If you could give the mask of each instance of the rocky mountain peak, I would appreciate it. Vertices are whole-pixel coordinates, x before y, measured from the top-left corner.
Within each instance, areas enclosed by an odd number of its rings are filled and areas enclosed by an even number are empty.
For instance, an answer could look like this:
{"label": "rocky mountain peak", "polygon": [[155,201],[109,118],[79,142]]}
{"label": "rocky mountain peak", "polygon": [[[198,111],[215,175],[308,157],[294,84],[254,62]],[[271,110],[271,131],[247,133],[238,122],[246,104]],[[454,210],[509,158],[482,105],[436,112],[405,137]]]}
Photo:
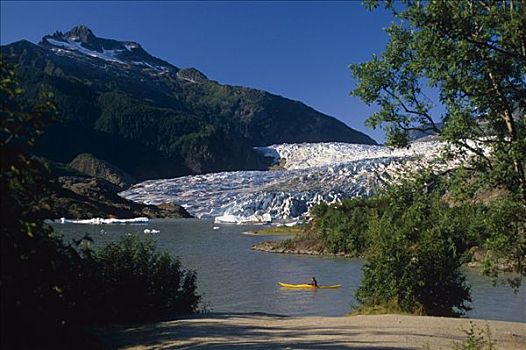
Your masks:
{"label": "rocky mountain peak", "polygon": [[151,55],[143,49],[139,43],[131,41],[122,41],[98,37],[93,32],[90,28],[85,25],[78,25],[65,33],[58,31],[51,35],[47,35],[43,37],[39,44],[42,47],[50,50],[59,55],[63,55],[80,59],[99,59],[105,61],[104,64],[112,63],[135,67],[158,73],[165,72],[169,70],[177,71],[178,68],[166,62]]}
{"label": "rocky mountain peak", "polygon": [[84,25],[79,25],[74,27],[64,35],[65,38],[85,43],[90,43],[95,42],[97,38],[95,36],[90,28]]}
{"label": "rocky mountain peak", "polygon": [[53,45],[54,46],[61,46],[60,42],[61,43],[66,43],[75,44],[92,51],[102,53],[104,49],[103,43],[104,39],[97,38],[91,29],[85,25],[79,25],[72,28],[72,29],[65,33],[58,31],[51,35],[47,35],[43,37],[40,43],[41,46]]}

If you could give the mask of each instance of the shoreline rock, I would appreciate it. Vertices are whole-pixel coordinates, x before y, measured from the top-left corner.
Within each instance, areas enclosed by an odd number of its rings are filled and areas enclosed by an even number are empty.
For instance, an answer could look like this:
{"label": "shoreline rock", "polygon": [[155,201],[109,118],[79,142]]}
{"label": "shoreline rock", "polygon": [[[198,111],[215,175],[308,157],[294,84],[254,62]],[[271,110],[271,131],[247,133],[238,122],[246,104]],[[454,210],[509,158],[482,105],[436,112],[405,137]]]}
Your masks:
{"label": "shoreline rock", "polygon": [[[251,250],[260,251],[269,253],[297,255],[323,256],[332,257],[355,258],[361,258],[361,256],[356,256],[345,253],[328,253],[322,249],[308,248],[310,246],[317,247],[310,242],[310,245],[301,241],[281,240],[272,240],[260,242],[251,246]],[[479,247],[470,248],[471,260],[462,265],[466,267],[479,269],[483,268],[484,260],[489,253],[485,250]],[[507,272],[514,272],[514,263],[508,260],[502,260],[497,263],[496,268],[498,271]],[[301,246],[305,244],[305,248]]]}
{"label": "shoreline rock", "polygon": [[335,257],[354,258],[358,258],[350,254],[344,253],[330,253],[314,249],[302,248],[295,248],[283,246],[286,241],[263,241],[252,246],[250,250],[253,250],[271,253],[282,254],[307,255],[316,256],[330,256]]}

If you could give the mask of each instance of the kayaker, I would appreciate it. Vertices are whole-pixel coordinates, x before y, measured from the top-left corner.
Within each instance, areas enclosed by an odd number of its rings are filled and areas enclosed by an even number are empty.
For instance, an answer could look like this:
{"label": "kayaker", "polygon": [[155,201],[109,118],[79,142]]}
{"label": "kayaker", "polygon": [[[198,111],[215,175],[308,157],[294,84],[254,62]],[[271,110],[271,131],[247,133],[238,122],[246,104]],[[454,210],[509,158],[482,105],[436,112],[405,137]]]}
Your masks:
{"label": "kayaker", "polygon": [[314,287],[318,287],[318,285],[317,281],[315,277],[312,277],[311,283],[310,284]]}

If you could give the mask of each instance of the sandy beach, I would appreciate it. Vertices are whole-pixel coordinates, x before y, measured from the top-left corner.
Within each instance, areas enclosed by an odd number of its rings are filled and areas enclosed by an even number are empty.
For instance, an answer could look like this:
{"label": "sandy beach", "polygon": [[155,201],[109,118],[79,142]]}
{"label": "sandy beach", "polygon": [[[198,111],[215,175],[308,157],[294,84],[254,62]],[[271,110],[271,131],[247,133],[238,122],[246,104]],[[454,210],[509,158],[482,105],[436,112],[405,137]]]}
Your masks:
{"label": "sandy beach", "polygon": [[137,349],[289,349],[452,349],[454,342],[460,342],[466,338],[465,331],[470,329],[470,321],[474,324],[477,330],[482,330],[489,326],[492,338],[497,349],[526,349],[526,323],[522,323],[495,321],[397,315],[375,315],[344,317],[295,317],[261,314],[205,314],[190,318],[134,327],[118,327],[96,331],[102,339],[104,348]]}

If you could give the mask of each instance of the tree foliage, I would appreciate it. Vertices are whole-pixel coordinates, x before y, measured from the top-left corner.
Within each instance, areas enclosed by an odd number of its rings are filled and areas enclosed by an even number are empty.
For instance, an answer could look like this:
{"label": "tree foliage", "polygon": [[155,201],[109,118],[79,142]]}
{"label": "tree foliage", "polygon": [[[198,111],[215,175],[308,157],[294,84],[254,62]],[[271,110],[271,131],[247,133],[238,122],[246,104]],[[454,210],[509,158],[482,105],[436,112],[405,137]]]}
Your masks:
{"label": "tree foliage", "polygon": [[364,275],[357,296],[362,313],[380,306],[382,310],[396,310],[404,312],[446,316],[453,316],[469,310],[470,292],[459,267],[470,258],[469,249],[480,245],[490,237],[494,221],[485,219],[490,208],[480,204],[459,204],[453,206],[444,199],[447,187],[447,179],[426,173],[379,192],[374,197],[346,200],[337,206],[319,205],[311,211],[313,228],[318,232],[323,245],[332,253],[346,253],[365,257]]}
{"label": "tree foliage", "polygon": [[[464,227],[475,227],[474,237],[463,237],[487,249],[484,272],[496,277],[503,261],[510,262],[516,272],[525,275],[526,241],[526,9],[524,1],[470,0],[448,1],[429,1],[407,0],[397,2],[369,0],[365,3],[371,10],[382,4],[393,12],[396,20],[387,30],[389,41],[383,54],[373,57],[369,62],[354,64],[349,67],[359,82],[351,93],[380,108],[367,119],[368,126],[386,128],[388,144],[400,147],[407,146],[411,132],[437,133],[446,146],[445,159],[460,161],[460,165],[443,182],[455,207],[467,208],[466,215],[455,225],[455,217],[447,207],[440,207],[436,202],[432,213],[416,197],[406,201],[408,212],[400,213],[401,221],[394,217],[380,219],[376,236],[379,242],[388,239],[392,251],[380,243],[366,265],[364,281],[358,295],[364,304],[383,301],[388,294],[405,304],[408,295],[420,303],[422,295],[448,294],[448,290],[438,290],[424,282],[427,278],[412,269],[408,254],[401,260],[393,259],[392,254],[400,249],[407,254],[407,233],[417,230],[416,243],[432,249],[426,252],[435,262],[456,271],[459,246],[452,250],[446,245],[450,238],[471,234]],[[391,288],[382,282],[386,272],[411,272],[415,285],[394,279]],[[437,270],[439,283],[460,285],[459,276],[443,275]],[[493,191],[501,194],[479,206],[485,195]],[[390,225],[393,236],[386,236],[384,229]],[[482,211],[469,212],[475,207],[482,207]],[[510,284],[517,287],[520,278]],[[441,213],[431,220],[433,212]],[[425,256],[416,256],[419,262]],[[436,99],[428,96],[437,93]]]}
{"label": "tree foliage", "polygon": [[[50,229],[41,223],[31,220],[32,212],[31,203],[38,199],[39,190],[45,183],[45,169],[27,154],[28,149],[42,132],[54,112],[52,104],[45,99],[32,110],[24,110],[17,101],[22,92],[16,84],[14,72],[1,62],[0,67],[0,92],[2,100],[0,142],[0,187],[1,191],[0,214],[2,224],[0,228],[1,250],[1,336],[3,345],[8,342],[12,335],[17,336],[22,329],[28,329],[40,338],[56,336],[56,332],[50,332],[65,327],[62,323],[66,316],[68,301],[64,300],[62,287],[68,270],[71,251],[50,237]],[[42,322],[41,315],[47,314],[46,322]]]}
{"label": "tree foliage", "polygon": [[158,252],[152,240],[142,241],[133,235],[125,237],[104,247],[94,250],[85,247],[83,251],[85,259],[84,264],[87,283],[82,283],[87,299],[83,304],[82,313],[90,322],[100,324],[121,322],[142,322],[169,318],[179,314],[190,314],[197,313],[201,297],[197,294],[196,277],[195,272],[183,270],[179,260],[172,258],[167,252]]}
{"label": "tree foliage", "polygon": [[48,94],[42,94],[40,102],[30,109],[24,109],[19,102],[24,96],[17,84],[13,70],[0,61],[0,93],[2,101],[0,140],[0,187],[1,191],[0,206],[0,254],[1,262],[0,297],[1,309],[0,336],[2,349],[53,348],[91,348],[92,344],[81,330],[83,325],[120,321],[152,320],[183,313],[196,312],[200,298],[196,293],[195,272],[183,270],[178,260],[163,253],[156,252],[152,243],[144,243],[129,238],[98,251],[83,249],[81,254],[77,246],[65,244],[43,221],[35,219],[34,210],[41,194],[49,182],[49,174],[42,162],[30,156],[29,151],[54,116],[55,110]]}
{"label": "tree foliage", "polygon": [[[384,3],[387,8],[391,9],[398,20],[387,29],[390,39],[383,55],[373,57],[369,62],[350,65],[351,71],[359,81],[352,93],[367,103],[379,105],[379,110],[368,118],[367,122],[370,127],[385,126],[389,143],[402,147],[408,143],[408,133],[413,130],[435,132],[452,145],[448,153],[452,156],[467,152],[472,155],[470,164],[465,164],[466,168],[483,178],[487,187],[501,185],[518,194],[526,204],[526,120],[526,4],[522,1],[476,1],[472,0],[452,1],[429,1],[408,0],[399,2],[388,1]],[[375,0],[365,1],[369,8],[376,8],[381,3]],[[433,113],[433,108],[440,106],[443,110],[440,116]],[[438,99],[434,100],[427,95],[438,90]]]}
{"label": "tree foliage", "polygon": [[310,211],[310,215],[313,219],[312,223],[312,227],[319,235],[327,251],[334,254],[343,253],[358,257],[363,255],[368,245],[369,234],[368,236],[369,224],[372,218],[379,215],[384,209],[384,204],[381,198],[376,197],[372,198],[356,198],[348,200],[344,200],[339,206],[330,206],[324,203],[319,204]]}
{"label": "tree foliage", "polygon": [[[448,177],[425,172],[414,176],[381,191],[369,198],[356,198],[342,201],[339,205],[320,204],[310,210],[312,221],[308,228],[310,240],[315,232],[321,246],[331,253],[344,253],[365,258],[364,275],[356,298],[362,303],[358,312],[393,311],[448,316],[458,315],[469,309],[470,292],[460,267],[471,260],[473,252],[486,247],[486,254],[482,259],[484,271],[495,277],[503,268],[512,269],[524,275],[524,257],[526,253],[526,243],[521,233],[525,228],[526,212],[520,201],[509,195],[503,195],[489,202],[457,201],[450,191],[450,182],[458,179],[452,174]],[[520,279],[509,279],[514,288],[520,283]]]}
{"label": "tree foliage", "polygon": [[381,305],[396,304],[401,311],[431,315],[452,316],[470,309],[467,304],[470,299],[469,289],[460,270],[464,254],[477,235],[477,228],[465,223],[467,217],[475,214],[475,208],[450,208],[441,198],[441,191],[437,190],[428,193],[420,180],[395,187],[382,195],[388,204],[380,215],[373,216],[369,224],[368,237],[370,243],[366,255],[367,261],[364,267],[364,275],[357,296],[363,307]]}

